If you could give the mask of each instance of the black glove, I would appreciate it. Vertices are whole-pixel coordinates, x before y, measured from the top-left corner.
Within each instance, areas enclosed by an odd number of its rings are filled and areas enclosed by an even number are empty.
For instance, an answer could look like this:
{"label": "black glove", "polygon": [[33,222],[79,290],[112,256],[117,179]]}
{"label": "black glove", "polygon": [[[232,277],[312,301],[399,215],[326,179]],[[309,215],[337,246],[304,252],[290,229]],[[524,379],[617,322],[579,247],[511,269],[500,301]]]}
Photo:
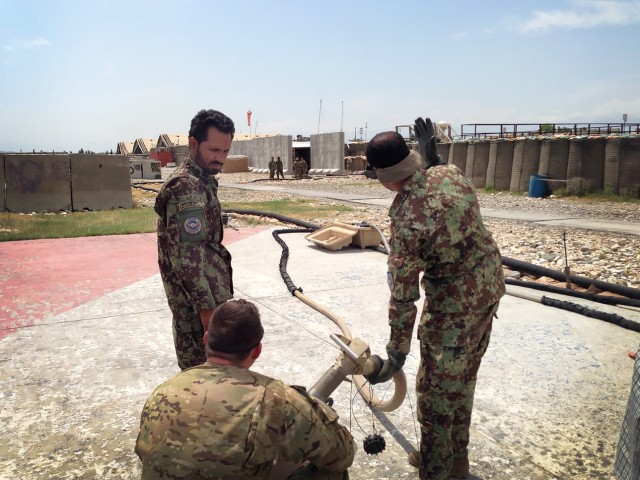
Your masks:
{"label": "black glove", "polygon": [[406,359],[406,355],[396,350],[387,348],[388,359],[383,361],[382,361],[380,357],[376,355],[381,362],[382,366],[379,372],[371,374],[366,377],[370,384],[374,385],[380,383],[388,382],[396,373],[402,369]]}
{"label": "black glove", "polygon": [[428,117],[424,121],[420,116],[415,120],[414,131],[418,145],[419,151],[426,163],[426,167],[427,169],[434,166],[443,165],[444,163],[437,151],[437,144],[435,134],[435,130],[432,121]]}

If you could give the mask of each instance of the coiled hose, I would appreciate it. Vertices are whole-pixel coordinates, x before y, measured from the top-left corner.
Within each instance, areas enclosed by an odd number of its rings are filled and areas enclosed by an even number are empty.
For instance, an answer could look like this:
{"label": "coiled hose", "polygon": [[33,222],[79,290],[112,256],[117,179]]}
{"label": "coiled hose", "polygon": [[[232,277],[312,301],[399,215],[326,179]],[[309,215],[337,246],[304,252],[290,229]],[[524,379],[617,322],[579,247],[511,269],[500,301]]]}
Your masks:
{"label": "coiled hose", "polygon": [[[295,233],[309,233],[318,229],[304,228],[299,229],[279,229],[272,232],[274,239],[279,243],[282,248],[282,253],[279,266],[280,274],[290,293],[301,301],[325,316],[331,320],[341,331],[343,336],[351,340],[353,337],[347,325],[335,314],[312,300],[302,293],[302,289],[296,286],[291,279],[286,270],[289,256],[289,249],[285,242],[280,238],[280,234]],[[402,403],[406,395],[407,387],[406,377],[401,369],[393,378],[395,387],[393,395],[390,399],[384,400],[377,397],[372,389],[368,388],[366,378],[360,375],[353,375],[352,378],[357,387],[358,391],[368,405],[382,412],[389,412],[398,408]]]}

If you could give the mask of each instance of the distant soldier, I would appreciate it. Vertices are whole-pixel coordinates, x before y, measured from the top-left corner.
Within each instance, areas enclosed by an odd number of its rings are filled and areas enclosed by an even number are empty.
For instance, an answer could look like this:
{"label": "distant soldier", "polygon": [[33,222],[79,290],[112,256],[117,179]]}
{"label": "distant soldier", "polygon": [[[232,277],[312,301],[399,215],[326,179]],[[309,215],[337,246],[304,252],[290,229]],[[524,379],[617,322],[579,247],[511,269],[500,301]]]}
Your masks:
{"label": "distant soldier", "polygon": [[269,178],[272,179],[274,178],[276,169],[276,164],[273,155],[268,163],[269,173],[270,174]]}
{"label": "distant soldier", "polygon": [[298,157],[296,157],[294,164],[294,174],[295,178],[299,179],[302,178],[302,160]]}
{"label": "distant soldier", "polygon": [[283,165],[283,164],[279,156],[278,155],[276,162],[276,171],[277,179],[283,178],[284,180]]}
{"label": "distant soldier", "polygon": [[303,387],[286,386],[282,382],[250,370],[262,351],[263,330],[258,309],[253,303],[242,299],[225,302],[215,310],[204,338],[207,355],[206,363],[174,375],[155,389],[143,408],[135,450],[142,463],[142,480],[165,478],[178,479],[256,479],[283,478],[330,480],[346,479],[356,451],[356,446],[349,431],[338,422],[338,415],[324,403],[310,396]]}
{"label": "distant soldier", "polygon": [[348,171],[352,171],[352,158],[350,157],[346,157],[345,160],[345,169]]}
{"label": "distant soldier", "polygon": [[301,167],[300,168],[301,174],[301,178],[307,178],[308,168],[306,161],[302,158],[300,158],[300,163]]}

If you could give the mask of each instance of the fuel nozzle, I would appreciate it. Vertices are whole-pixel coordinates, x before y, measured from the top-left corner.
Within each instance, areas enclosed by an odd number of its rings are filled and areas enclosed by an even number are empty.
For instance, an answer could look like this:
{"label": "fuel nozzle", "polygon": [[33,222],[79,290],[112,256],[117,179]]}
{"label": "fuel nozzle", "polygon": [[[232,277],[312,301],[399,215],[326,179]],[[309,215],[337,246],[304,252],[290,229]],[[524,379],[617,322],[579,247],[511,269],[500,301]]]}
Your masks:
{"label": "fuel nozzle", "polygon": [[369,348],[367,344],[361,340],[357,338],[350,339],[340,335],[331,334],[330,337],[340,348],[340,352],[337,357],[335,362],[309,390],[310,394],[324,401],[328,399],[330,394],[345,380],[348,375],[358,374],[359,375],[367,375],[372,372],[379,371],[382,365],[380,357],[376,360],[371,361],[371,357]]}

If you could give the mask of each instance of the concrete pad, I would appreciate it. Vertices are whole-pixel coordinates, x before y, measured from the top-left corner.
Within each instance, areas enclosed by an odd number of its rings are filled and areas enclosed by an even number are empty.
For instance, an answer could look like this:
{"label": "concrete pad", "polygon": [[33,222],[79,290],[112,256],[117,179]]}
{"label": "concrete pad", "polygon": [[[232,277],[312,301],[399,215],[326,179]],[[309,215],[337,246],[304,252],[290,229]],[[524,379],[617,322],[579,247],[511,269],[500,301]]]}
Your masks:
{"label": "concrete pad", "polygon": [[[142,405],[153,388],[177,371],[171,331],[171,317],[158,273],[48,318],[48,322],[22,328],[0,339],[0,424],[4,433],[0,439],[0,478],[139,479],[139,462],[133,451]],[[471,467],[476,479],[609,479],[633,366],[626,353],[636,350],[640,334],[598,321],[510,296],[504,298],[495,324],[492,340],[480,371],[471,435]],[[254,369],[309,388],[334,361],[338,351],[328,334],[340,332],[330,320],[289,294],[277,268],[281,250],[268,229],[253,233],[229,245],[233,261],[236,296],[254,301],[260,308],[266,332],[263,354]],[[293,282],[310,298],[345,320],[353,334],[370,343],[373,352],[382,354],[388,337],[387,314],[386,256],[369,249],[349,248],[334,252],[319,249],[298,233],[281,235],[290,250],[288,272]],[[417,444],[414,380],[418,364],[418,346],[415,340],[405,368],[411,387],[406,401],[397,411],[374,415],[347,382],[334,391],[335,408],[361,445],[350,473],[352,479],[416,478],[416,471],[407,465],[405,449]],[[360,442],[375,429],[384,436],[388,448],[378,456],[365,455]],[[389,385],[378,385],[375,390],[383,396]]]}

